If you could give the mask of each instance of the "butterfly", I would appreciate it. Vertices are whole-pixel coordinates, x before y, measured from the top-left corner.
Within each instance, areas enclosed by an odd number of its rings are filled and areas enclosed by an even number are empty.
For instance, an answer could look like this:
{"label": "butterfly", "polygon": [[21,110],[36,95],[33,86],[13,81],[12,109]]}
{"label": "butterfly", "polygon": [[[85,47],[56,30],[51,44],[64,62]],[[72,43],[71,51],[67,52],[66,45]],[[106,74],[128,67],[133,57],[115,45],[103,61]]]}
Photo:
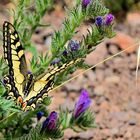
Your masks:
{"label": "butterfly", "polygon": [[9,70],[8,75],[4,77],[3,81],[5,85],[8,89],[8,97],[10,96],[20,104],[23,110],[27,110],[31,108],[35,108],[37,103],[40,103],[48,94],[54,87],[54,80],[55,76],[61,72],[62,72],[74,64],[78,63],[82,59],[75,59],[61,65],[62,66],[57,66],[52,69],[48,72],[45,72],[38,77],[36,78],[35,79],[33,74],[28,72],[23,46],[22,46],[18,33],[12,24],[6,21],[5,21],[3,25],[3,41],[4,57],[7,62]]}

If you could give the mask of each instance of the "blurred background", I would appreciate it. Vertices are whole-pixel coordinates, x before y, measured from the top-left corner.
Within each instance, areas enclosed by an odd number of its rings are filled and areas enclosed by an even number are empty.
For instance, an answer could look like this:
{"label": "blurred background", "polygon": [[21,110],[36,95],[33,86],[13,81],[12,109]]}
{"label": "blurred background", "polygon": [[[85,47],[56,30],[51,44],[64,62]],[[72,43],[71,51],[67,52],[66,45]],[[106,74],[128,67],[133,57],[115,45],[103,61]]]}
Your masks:
{"label": "blurred background", "polygon": [[[137,57],[138,43],[140,40],[140,0],[119,0],[115,1],[109,0],[104,0],[105,5],[109,8],[111,13],[115,16],[115,25],[116,36],[113,38],[104,40],[104,42],[97,46],[97,49],[89,55],[86,59],[87,63],[92,66],[108,57],[113,55],[127,48],[128,47],[132,46],[130,49],[111,59],[102,64],[101,64],[58,89],[52,92],[51,94],[54,98],[52,103],[50,107],[51,110],[57,110],[60,104],[64,108],[68,107],[72,109],[76,100],[80,94],[80,90],[85,87],[89,92],[90,96],[93,100],[91,108],[95,113],[96,118],[97,128],[95,129],[90,129],[85,132],[76,133],[71,130],[66,130],[65,135],[63,139],[76,140],[120,140],[140,140],[140,73],[140,68],[139,66],[137,81],[138,86],[136,89],[136,73]],[[39,52],[47,51],[51,43],[51,38],[53,34],[54,29],[59,30],[66,15],[66,10],[64,9],[70,8],[75,4],[75,0],[55,0],[55,4],[50,10],[43,18],[43,23],[48,24],[52,24],[52,27],[47,29],[41,28],[37,28],[32,38],[32,40],[36,45]],[[9,0],[0,0],[0,29],[2,32],[2,25],[5,20],[10,20],[10,14],[8,10],[14,8],[14,7]],[[78,40],[82,37],[82,34],[87,34],[87,29],[93,21],[91,20],[85,23],[80,27],[80,31],[75,38]],[[0,55],[3,55],[2,42],[2,34],[0,34]],[[77,70],[72,77],[77,74],[84,70]],[[31,53],[26,54],[27,59],[31,57]]]}

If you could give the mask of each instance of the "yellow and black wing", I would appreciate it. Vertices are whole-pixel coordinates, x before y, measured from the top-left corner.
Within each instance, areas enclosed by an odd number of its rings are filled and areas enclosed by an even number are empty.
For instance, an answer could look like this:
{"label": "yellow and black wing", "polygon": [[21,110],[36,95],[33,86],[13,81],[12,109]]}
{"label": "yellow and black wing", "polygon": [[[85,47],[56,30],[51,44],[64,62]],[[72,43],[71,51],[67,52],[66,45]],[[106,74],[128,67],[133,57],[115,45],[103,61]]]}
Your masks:
{"label": "yellow and black wing", "polygon": [[40,101],[42,101],[43,98],[46,97],[47,93],[53,89],[54,85],[54,79],[56,75],[62,72],[72,65],[77,63],[81,61],[83,59],[76,59],[56,67],[48,72],[43,74],[36,79],[34,80],[32,74],[28,75],[27,72],[27,68],[24,51],[22,46],[20,42],[19,36],[17,32],[11,23],[7,22],[5,22],[3,26],[3,40],[4,54],[4,58],[6,59],[9,69],[9,76],[8,74],[10,89],[9,95],[13,94],[13,95],[16,99],[20,96],[22,97],[22,101],[20,102],[22,106],[25,110],[31,107],[35,107],[36,103]]}
{"label": "yellow and black wing", "polygon": [[10,23],[6,21],[3,25],[3,42],[4,54],[4,58],[6,59],[9,69],[9,83],[11,87],[11,92],[9,93],[13,93],[13,96],[17,98],[20,96],[24,97],[23,92],[23,91],[27,75],[27,67],[24,52],[23,48],[20,41],[19,36],[17,32],[11,23]]}
{"label": "yellow and black wing", "polygon": [[28,107],[30,106],[35,107],[36,103],[42,101],[42,99],[46,97],[47,93],[51,91],[54,87],[54,80],[55,76],[61,72],[62,72],[72,65],[77,63],[81,61],[81,59],[75,59],[77,60],[73,60],[60,66],[58,66],[53,69],[49,72],[45,73],[41,76],[38,78],[37,79],[34,83],[31,90],[27,96],[24,100],[24,102],[28,103],[27,104],[27,108]]}

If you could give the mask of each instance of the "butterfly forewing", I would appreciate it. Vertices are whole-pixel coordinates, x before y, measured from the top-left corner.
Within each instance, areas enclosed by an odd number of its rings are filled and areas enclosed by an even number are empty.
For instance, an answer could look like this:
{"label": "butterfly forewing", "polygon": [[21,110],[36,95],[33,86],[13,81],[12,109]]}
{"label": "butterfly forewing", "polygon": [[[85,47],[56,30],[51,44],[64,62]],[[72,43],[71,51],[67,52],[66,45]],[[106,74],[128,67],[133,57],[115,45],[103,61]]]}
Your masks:
{"label": "butterfly forewing", "polygon": [[[23,97],[23,87],[24,87],[27,75],[27,67],[25,59],[24,51],[19,39],[19,36],[17,32],[11,23],[7,22],[5,22],[3,26],[3,41],[4,53],[4,57],[7,61],[9,69],[9,73],[10,79],[11,77],[10,83],[12,86],[12,88],[16,90],[16,92],[14,90],[14,96],[21,96]],[[17,91],[19,93],[16,95],[15,95]]]}

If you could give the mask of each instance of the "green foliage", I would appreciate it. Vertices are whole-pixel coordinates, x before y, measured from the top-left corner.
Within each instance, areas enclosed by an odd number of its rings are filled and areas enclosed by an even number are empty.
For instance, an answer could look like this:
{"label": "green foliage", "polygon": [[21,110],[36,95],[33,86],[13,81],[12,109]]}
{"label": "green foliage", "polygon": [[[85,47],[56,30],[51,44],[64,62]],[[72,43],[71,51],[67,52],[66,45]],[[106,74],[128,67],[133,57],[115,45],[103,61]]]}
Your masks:
{"label": "green foliage", "polygon": [[86,8],[85,13],[86,17],[92,18],[98,16],[103,16],[109,12],[109,8],[108,10],[102,3],[102,1],[98,0],[93,0],[91,4]]}
{"label": "green foliage", "polygon": [[95,25],[93,25],[92,27],[91,25],[91,30],[92,31],[88,30],[88,35],[86,36],[84,36],[84,40],[82,40],[81,45],[83,45],[83,47],[87,46],[88,47],[87,52],[88,53],[89,53],[96,49],[96,46],[102,42],[105,37],[109,38],[113,38],[111,37],[115,36],[115,34],[112,30],[112,26],[108,26],[104,27],[106,26],[99,27]]}
{"label": "green foliage", "polygon": [[[10,116],[8,115],[12,112],[16,112],[19,110],[15,108],[18,108],[15,106],[15,102],[11,100],[8,100],[0,96],[0,120],[8,116]],[[0,121],[1,122],[0,125],[1,123],[0,127],[1,129],[2,125],[2,122]]]}
{"label": "green foliage", "polygon": [[31,43],[31,38],[33,34],[37,27],[44,27],[48,26],[41,23],[41,20],[44,15],[45,15],[46,11],[50,10],[50,9],[52,6],[52,0],[20,0],[18,4],[19,5],[15,4],[16,8],[16,9],[13,10],[14,23],[13,23],[18,32],[19,32],[22,43],[25,49],[26,49],[32,52],[34,56],[36,56],[37,58],[38,54],[35,45],[36,44]]}
{"label": "green foliage", "polygon": [[7,64],[6,63],[4,59],[5,58],[0,58],[0,79],[2,79],[2,78],[6,73],[7,75],[8,69]]}
{"label": "green foliage", "polygon": [[[29,135],[29,137],[30,137],[34,136],[35,135],[36,136],[40,131],[40,129],[37,134],[38,127],[34,128],[36,129],[31,129],[32,127],[33,122],[34,124],[33,118],[35,118],[38,111],[40,111],[40,110],[44,112],[46,116],[47,114],[48,116],[48,112],[43,106],[39,106],[41,107],[37,108],[33,111],[21,112],[23,111],[17,110],[13,110],[15,109],[10,110],[10,113],[5,115],[8,117],[5,117],[2,113],[3,119],[0,120],[0,132],[5,129],[8,130],[4,133],[5,138],[10,138],[11,136],[11,139],[18,138],[19,136],[21,140],[22,139],[26,137],[27,139]],[[8,101],[10,102],[12,101],[6,100],[4,104],[6,109],[9,110],[8,107],[10,107],[13,102],[12,103],[8,103]],[[25,137],[21,137],[24,134],[28,133],[29,131],[29,134],[25,135],[23,136]],[[7,111],[3,111],[4,113]],[[33,136],[33,132],[34,132],[34,134]],[[34,139],[37,140],[39,139]]]}
{"label": "green foliage", "polygon": [[14,140],[43,140],[43,138],[40,134],[39,132],[41,127],[41,125],[40,125],[36,126],[36,127],[31,129],[29,133],[30,134],[23,135],[22,137],[14,138]]}
{"label": "green foliage", "polygon": [[[62,53],[65,49],[65,46],[73,37],[74,36],[78,33],[77,28],[81,26],[84,21],[89,19],[94,18],[97,16],[102,16],[108,13],[109,11],[109,10],[105,8],[105,7],[102,3],[97,0],[93,0],[95,1],[92,1],[91,5],[88,6],[87,9],[83,9],[80,0],[80,4],[75,6],[74,8],[68,11],[67,10],[68,15],[65,19],[63,23],[63,27],[59,30],[57,32],[56,30],[52,39],[51,50],[52,56],[46,61],[42,63],[40,61],[39,69],[35,72],[38,73],[43,70],[45,71],[46,69],[52,61],[56,58],[60,58],[61,55],[62,57]],[[83,58],[87,55],[86,54],[88,48],[85,48],[85,46],[81,46],[81,50],[75,53],[78,53],[77,57]],[[71,57],[70,57],[66,59],[68,60],[66,61],[70,61]],[[100,40],[98,40],[98,42],[102,41],[102,39]],[[91,44],[86,44],[86,46],[88,45],[93,45]],[[96,31],[96,35],[97,33],[99,31]],[[106,35],[106,36],[110,36],[108,35],[110,34]],[[76,2],[79,3],[79,1]],[[82,38],[81,42],[83,40]],[[104,35],[102,35],[103,36],[104,38]],[[48,55],[47,53],[46,56]],[[93,37],[92,38],[93,40]],[[75,54],[74,55],[75,57]],[[81,56],[78,56],[79,55]]]}
{"label": "green foliage", "polygon": [[68,108],[66,109],[61,109],[60,107],[60,111],[59,118],[62,126],[62,130],[64,130],[68,128],[70,128],[77,132],[83,131],[84,129],[84,131],[89,128],[96,128],[95,119],[95,117],[92,111],[88,110],[90,109],[87,110],[83,113],[76,119],[73,117],[71,110],[70,112]]}
{"label": "green foliage", "polygon": [[83,114],[81,114],[81,116],[75,121],[71,121],[73,122],[72,125],[71,125],[74,130],[76,130],[75,127],[76,126],[78,126],[80,129],[85,130],[88,128],[95,128],[96,126],[95,121],[95,117],[92,111],[88,110]]}

